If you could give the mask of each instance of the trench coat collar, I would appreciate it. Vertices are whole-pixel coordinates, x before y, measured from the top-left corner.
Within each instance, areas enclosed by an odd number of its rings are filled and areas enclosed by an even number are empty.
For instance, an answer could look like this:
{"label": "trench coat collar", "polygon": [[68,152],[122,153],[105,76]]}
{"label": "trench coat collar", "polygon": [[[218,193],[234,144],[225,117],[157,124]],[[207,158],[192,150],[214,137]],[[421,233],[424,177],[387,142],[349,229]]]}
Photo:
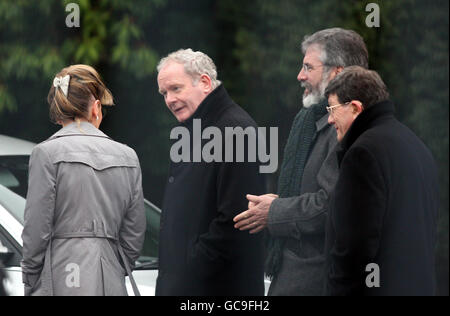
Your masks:
{"label": "trench coat collar", "polygon": [[94,136],[98,137],[111,138],[108,136],[88,122],[80,122],[80,126],[78,126],[78,123],[74,122],[62,128],[48,139],[49,140],[55,139],[60,137],[71,136]]}
{"label": "trench coat collar", "polygon": [[[192,116],[188,119],[179,125],[186,126],[192,126],[194,119],[201,119],[205,121],[205,123],[211,123],[215,122],[223,111],[234,103],[224,87],[221,83],[217,88],[212,91],[202,102]],[[202,126],[204,126],[203,123],[202,121]]]}
{"label": "trench coat collar", "polygon": [[342,140],[340,145],[340,149],[338,155],[339,165],[342,160],[345,154],[357,139],[361,135],[366,131],[376,125],[378,120],[384,117],[389,116],[393,116],[395,111],[394,109],[394,105],[391,100],[387,100],[376,104],[370,107],[362,112],[358,116],[353,122],[346,134]]}

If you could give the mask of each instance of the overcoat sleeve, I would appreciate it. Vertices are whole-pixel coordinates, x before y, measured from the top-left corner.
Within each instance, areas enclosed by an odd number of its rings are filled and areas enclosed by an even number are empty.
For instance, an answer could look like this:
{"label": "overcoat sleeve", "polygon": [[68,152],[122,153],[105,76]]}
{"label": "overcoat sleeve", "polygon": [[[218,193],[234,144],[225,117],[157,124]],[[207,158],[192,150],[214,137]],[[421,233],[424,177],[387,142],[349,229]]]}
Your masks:
{"label": "overcoat sleeve", "polygon": [[366,265],[373,262],[378,251],[383,221],[385,216],[387,205],[387,190],[380,165],[371,152],[360,146],[349,150],[343,160],[339,179],[337,184],[333,206],[330,218],[335,234],[335,240],[331,247],[328,275],[328,279],[326,283],[326,295],[341,295],[362,294],[365,288]]}
{"label": "overcoat sleeve", "polygon": [[[56,193],[55,182],[56,184],[56,168],[52,163],[49,155],[42,146],[37,145],[33,150],[30,158],[29,169],[29,181],[26,205],[24,216],[24,229],[22,234],[23,246],[23,258],[21,264],[25,281],[31,275],[37,275],[41,273],[44,263],[45,253],[51,237],[53,222]],[[36,280],[36,277],[31,278]]]}
{"label": "overcoat sleeve", "polygon": [[275,237],[288,237],[300,239],[301,234],[309,234],[322,233],[325,227],[326,215],[329,205],[329,198],[334,189],[339,174],[339,170],[335,146],[333,146],[315,178],[320,189],[315,192],[307,193],[297,196],[286,198],[278,198],[273,201],[269,211],[268,220],[268,228],[271,235]]}
{"label": "overcoat sleeve", "polygon": [[146,221],[144,201],[142,185],[142,176],[139,162],[137,167],[133,169],[135,181],[133,185],[132,197],[130,205],[124,217],[119,234],[120,243],[129,262],[131,268],[134,268],[134,263],[138,258],[144,242],[146,226]]}

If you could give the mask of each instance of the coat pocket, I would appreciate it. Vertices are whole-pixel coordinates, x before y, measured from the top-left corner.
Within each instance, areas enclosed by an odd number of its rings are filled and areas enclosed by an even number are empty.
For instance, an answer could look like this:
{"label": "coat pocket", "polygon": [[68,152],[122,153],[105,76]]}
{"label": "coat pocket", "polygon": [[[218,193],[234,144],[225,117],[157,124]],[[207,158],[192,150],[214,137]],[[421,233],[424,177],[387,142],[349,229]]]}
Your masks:
{"label": "coat pocket", "polygon": [[101,256],[100,261],[102,275],[103,291],[104,296],[127,296],[127,292],[125,284],[125,276],[122,272],[122,269],[117,269],[113,264],[109,262],[109,260]]}

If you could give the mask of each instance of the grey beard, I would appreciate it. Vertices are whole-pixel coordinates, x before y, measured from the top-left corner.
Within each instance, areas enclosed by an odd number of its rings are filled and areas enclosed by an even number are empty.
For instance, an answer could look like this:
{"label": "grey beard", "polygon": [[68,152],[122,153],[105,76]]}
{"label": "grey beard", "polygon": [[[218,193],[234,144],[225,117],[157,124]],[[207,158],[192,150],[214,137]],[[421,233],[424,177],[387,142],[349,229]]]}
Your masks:
{"label": "grey beard", "polygon": [[314,93],[310,93],[309,95],[303,97],[303,106],[306,108],[308,108],[315,104],[319,103],[324,97],[321,96]]}
{"label": "grey beard", "polygon": [[319,84],[319,85],[316,89],[312,89],[312,90],[307,96],[303,96],[303,107],[308,108],[315,104],[317,104],[325,100],[325,94],[326,86],[327,88],[329,82],[328,77],[330,76],[326,76]]}

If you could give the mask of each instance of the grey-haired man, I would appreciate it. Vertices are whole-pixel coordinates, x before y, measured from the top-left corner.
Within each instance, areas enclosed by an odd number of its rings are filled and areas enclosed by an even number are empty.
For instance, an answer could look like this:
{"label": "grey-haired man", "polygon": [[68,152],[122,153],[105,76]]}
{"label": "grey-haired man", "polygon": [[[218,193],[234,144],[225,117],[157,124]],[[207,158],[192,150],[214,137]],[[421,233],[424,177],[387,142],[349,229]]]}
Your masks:
{"label": "grey-haired man", "polygon": [[[264,177],[259,172],[258,164],[249,162],[204,161],[196,162],[188,161],[171,161],[162,210],[159,257],[160,266],[155,295],[202,296],[251,296],[264,295],[263,251],[262,236],[252,236],[234,229],[233,219],[246,204],[245,194],[250,190],[258,195],[264,192]],[[218,81],[216,68],[212,60],[206,54],[188,49],[177,51],[162,59],[158,67],[158,80],[159,92],[163,95],[166,105],[180,123],[180,127],[188,130],[193,139],[192,143],[203,143],[207,141],[193,132],[195,120],[201,120],[202,133],[209,128],[219,129],[223,136],[225,127],[256,128],[256,123],[246,112],[231,99],[223,85]]]}

